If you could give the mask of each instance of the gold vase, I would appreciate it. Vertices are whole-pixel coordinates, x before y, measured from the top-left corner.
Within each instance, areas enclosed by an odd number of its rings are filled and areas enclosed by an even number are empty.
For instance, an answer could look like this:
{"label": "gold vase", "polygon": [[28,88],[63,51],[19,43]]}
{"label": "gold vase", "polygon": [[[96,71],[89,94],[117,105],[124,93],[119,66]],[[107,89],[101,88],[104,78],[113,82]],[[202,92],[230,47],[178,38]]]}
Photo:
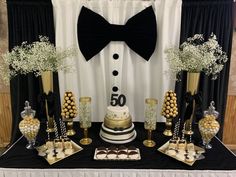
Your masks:
{"label": "gold vase", "polygon": [[[200,77],[200,73],[198,73],[188,72],[187,75],[187,84],[186,91],[191,93],[192,96],[197,93],[199,82]],[[185,122],[185,128],[184,133],[187,135],[192,135],[193,133],[192,128],[192,124],[194,116],[195,110],[195,100],[193,100],[193,109],[190,119],[187,119]]]}
{"label": "gold vase", "polygon": [[[52,91],[53,91],[53,75],[52,71],[44,71],[41,76],[42,80],[43,88],[44,93],[48,95],[49,92]],[[48,124],[47,132],[53,132],[55,131],[54,126],[54,118],[49,116],[48,113],[48,104],[46,99],[45,102],[46,113]]]}

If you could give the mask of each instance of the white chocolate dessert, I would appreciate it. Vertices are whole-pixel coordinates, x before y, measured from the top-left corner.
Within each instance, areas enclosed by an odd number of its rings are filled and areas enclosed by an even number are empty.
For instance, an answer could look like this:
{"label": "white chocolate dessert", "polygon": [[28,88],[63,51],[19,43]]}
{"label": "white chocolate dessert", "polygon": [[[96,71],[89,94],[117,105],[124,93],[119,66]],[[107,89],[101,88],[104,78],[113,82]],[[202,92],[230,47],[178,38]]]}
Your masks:
{"label": "white chocolate dessert", "polygon": [[168,149],[171,150],[176,150],[177,148],[178,141],[174,140],[170,140],[169,142]]}
{"label": "white chocolate dessert", "polygon": [[54,142],[52,141],[47,141],[46,144],[46,148],[49,149],[53,149],[54,147]]}
{"label": "white chocolate dessert", "polygon": [[122,150],[117,153],[118,157],[119,158],[124,159],[128,157],[128,155],[127,151],[124,151]]}
{"label": "white chocolate dessert", "polygon": [[96,159],[99,160],[140,160],[140,156],[139,149],[133,146],[127,147],[122,145],[118,147],[114,146],[111,146],[107,148],[105,147],[100,147],[96,148],[94,157],[95,161]]}
{"label": "white chocolate dessert", "polygon": [[48,154],[47,155],[47,160],[50,161],[55,161],[55,154],[54,153],[50,153]]}
{"label": "white chocolate dessert", "polygon": [[187,151],[190,156],[195,156],[196,154],[195,147],[194,149],[194,144],[192,143],[188,143],[187,146]]}
{"label": "white chocolate dessert", "polygon": [[72,144],[70,140],[68,141],[64,141],[64,148],[67,149],[72,149],[72,147],[73,149]]}
{"label": "white chocolate dessert", "polygon": [[178,146],[177,150],[180,151],[186,151],[186,145],[187,145],[185,140],[179,140],[178,142]]}
{"label": "white chocolate dessert", "polygon": [[56,157],[60,159],[61,158],[65,158],[65,153],[63,151],[59,151],[56,156]]}
{"label": "white chocolate dessert", "polygon": [[189,162],[190,163],[194,161],[195,160],[194,156],[190,155],[187,155],[186,158],[186,162]]}
{"label": "white chocolate dessert", "polygon": [[168,149],[166,152],[166,154],[172,156],[176,156],[177,153],[176,150],[172,149]]}
{"label": "white chocolate dessert", "polygon": [[181,153],[177,153],[176,156],[176,158],[180,160],[181,161],[185,161],[186,157],[185,159],[185,154]]}
{"label": "white chocolate dessert", "polygon": [[107,154],[107,158],[110,159],[116,159],[117,157],[117,152],[115,151],[109,151]]}
{"label": "white chocolate dessert", "polygon": [[107,155],[107,152],[105,151],[100,151],[96,153],[96,158],[99,159],[105,159]]}
{"label": "white chocolate dessert", "polygon": [[38,155],[44,157],[51,163],[57,161],[57,160],[65,158],[67,156],[72,155],[75,151],[75,149],[73,149],[72,142],[70,139],[66,138],[64,139],[59,139],[51,140],[47,140],[45,145],[43,145],[38,148],[37,147],[38,153]]}
{"label": "white chocolate dessert", "polygon": [[66,155],[70,155],[74,153],[74,149],[65,149],[64,151]]}
{"label": "white chocolate dessert", "polygon": [[47,155],[45,151],[40,150],[39,152],[38,150],[38,155],[43,157]]}

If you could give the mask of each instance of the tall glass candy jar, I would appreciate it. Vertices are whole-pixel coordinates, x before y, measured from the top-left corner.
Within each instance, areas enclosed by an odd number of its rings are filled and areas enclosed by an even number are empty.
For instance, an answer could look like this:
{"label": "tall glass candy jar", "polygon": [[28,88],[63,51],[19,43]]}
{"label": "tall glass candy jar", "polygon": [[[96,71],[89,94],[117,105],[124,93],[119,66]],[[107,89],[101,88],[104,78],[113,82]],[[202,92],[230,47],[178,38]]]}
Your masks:
{"label": "tall glass candy jar", "polygon": [[35,111],[31,109],[31,107],[28,101],[25,101],[25,106],[24,111],[21,112],[21,116],[23,119],[19,124],[19,129],[20,131],[23,135],[28,141],[28,144],[26,146],[27,149],[34,149],[37,145],[36,141],[36,137],[38,133],[40,126],[40,121],[36,118],[34,118],[35,114]]}
{"label": "tall glass candy jar", "polygon": [[220,125],[216,119],[218,118],[219,114],[215,109],[214,104],[214,102],[212,101],[209,106],[208,110],[204,111],[204,117],[200,120],[198,124],[200,133],[202,137],[203,145],[205,149],[210,149],[212,148],[212,144],[211,146],[210,142],[212,139],[218,132],[220,128]]}
{"label": "tall glass candy jar", "polygon": [[84,138],[81,139],[80,142],[83,145],[88,145],[92,143],[92,139],[88,137],[88,128],[92,127],[91,126],[91,97],[81,97],[79,100],[79,112],[80,126],[84,131]]}
{"label": "tall glass candy jar", "polygon": [[148,134],[148,135],[147,139],[143,141],[143,144],[147,147],[154,147],[156,145],[155,141],[152,140],[152,131],[156,129],[157,113],[157,103],[158,103],[157,99],[152,98],[149,98],[145,99],[145,117],[144,128],[147,130]]}

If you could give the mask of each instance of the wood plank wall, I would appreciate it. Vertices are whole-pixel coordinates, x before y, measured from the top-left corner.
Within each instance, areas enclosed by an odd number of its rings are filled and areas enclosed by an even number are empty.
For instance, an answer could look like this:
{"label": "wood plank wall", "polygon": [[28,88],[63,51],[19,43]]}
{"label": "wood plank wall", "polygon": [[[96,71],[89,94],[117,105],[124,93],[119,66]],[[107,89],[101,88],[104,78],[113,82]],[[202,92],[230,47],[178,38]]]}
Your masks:
{"label": "wood plank wall", "polygon": [[[10,94],[9,87],[5,86],[0,80],[0,147],[5,146],[9,143],[11,134],[11,121],[12,123],[11,113]],[[8,50],[8,33],[7,14],[6,1],[4,0],[0,0],[0,55]],[[1,65],[1,60],[0,63]]]}
{"label": "wood plank wall", "polygon": [[229,95],[227,99],[227,104],[225,116],[224,128],[223,137],[223,142],[231,149],[232,149],[236,150],[236,96],[230,95]]}
{"label": "wood plank wall", "polygon": [[224,128],[223,137],[223,142],[231,149],[232,149],[236,150],[236,3],[234,3],[234,29],[232,49],[231,58],[230,69],[229,78],[228,93],[226,109],[225,116]]}
{"label": "wood plank wall", "polygon": [[0,147],[4,147],[10,142],[11,132],[11,128],[12,120],[11,111],[10,94],[6,92],[7,93],[0,93]]}

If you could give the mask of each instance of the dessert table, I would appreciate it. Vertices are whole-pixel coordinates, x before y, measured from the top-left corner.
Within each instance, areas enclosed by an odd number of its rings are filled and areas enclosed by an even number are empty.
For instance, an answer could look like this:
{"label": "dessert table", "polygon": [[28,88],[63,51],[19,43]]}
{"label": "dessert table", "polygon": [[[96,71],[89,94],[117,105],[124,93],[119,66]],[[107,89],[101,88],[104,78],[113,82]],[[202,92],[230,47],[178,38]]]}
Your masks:
{"label": "dessert table", "polygon": [[[139,176],[152,177],[196,177],[232,177],[236,176],[236,156],[231,151],[227,149],[219,139],[215,137],[212,141],[213,148],[210,150],[206,150],[205,159],[196,161],[191,167],[187,165],[161,153],[157,149],[170,139],[162,134],[165,127],[163,123],[157,123],[157,130],[153,132],[153,138],[157,144],[154,148],[147,148],[142,143],[146,136],[143,123],[135,122],[135,128],[137,132],[137,138],[132,142],[124,145],[127,147],[131,145],[140,149],[141,155],[141,160],[137,161],[99,161],[93,159],[95,148],[103,146],[108,147],[112,145],[105,142],[100,139],[99,134],[101,123],[93,123],[91,128],[89,130],[89,135],[93,140],[92,144],[87,146],[82,146],[83,150],[67,158],[52,165],[49,165],[45,159],[37,155],[37,150],[27,150],[25,146],[27,142],[23,136],[16,144],[3,155],[0,158],[0,177],[45,177],[49,176],[58,177],[75,177],[73,176],[96,177],[120,177],[124,176],[131,177]],[[79,140],[84,136],[78,124],[75,124],[76,135],[70,138],[79,145]],[[41,126],[42,128],[38,137],[39,144],[43,144],[46,134],[44,126]],[[197,145],[200,141],[200,137],[196,132],[193,138]]]}

